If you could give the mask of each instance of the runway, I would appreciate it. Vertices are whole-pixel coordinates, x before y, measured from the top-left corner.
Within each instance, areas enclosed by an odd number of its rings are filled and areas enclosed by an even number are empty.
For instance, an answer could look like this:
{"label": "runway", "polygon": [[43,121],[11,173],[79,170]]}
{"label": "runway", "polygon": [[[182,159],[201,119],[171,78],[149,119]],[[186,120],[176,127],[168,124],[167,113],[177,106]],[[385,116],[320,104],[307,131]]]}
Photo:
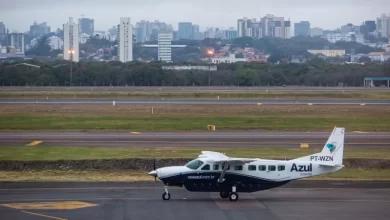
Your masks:
{"label": "runway", "polygon": [[361,104],[370,105],[390,105],[390,100],[105,100],[87,99],[76,99],[72,100],[68,99],[0,99],[0,104],[97,104],[101,105],[104,104],[113,105],[115,101],[115,105],[128,104],[165,104],[176,105],[174,104],[183,105],[260,105],[258,104],[267,105],[334,105],[363,105]]}
{"label": "runway", "polygon": [[4,219],[34,220],[43,219],[72,220],[82,219],[115,220],[150,219],[167,220],[176,219],[197,220],[201,219],[228,220],[234,219],[247,220],[263,219],[270,220],[300,220],[325,219],[342,220],[349,219],[360,220],[367,219],[386,220],[390,218],[390,192],[389,188],[390,182],[380,182],[296,181],[279,188],[253,193],[240,193],[240,199],[236,202],[231,202],[226,199],[221,199],[217,193],[201,193],[189,192],[182,188],[170,188],[171,200],[167,201],[162,201],[163,186],[161,182],[151,183],[0,183],[0,216]]}
{"label": "runway", "polygon": [[71,86],[73,87],[56,86],[0,86],[0,91],[64,91],[68,90],[75,91],[88,91],[92,90],[101,91],[182,91],[221,91],[225,90],[234,91],[259,91],[263,90],[280,91],[345,91],[389,91],[390,88],[384,87],[371,87],[367,88],[361,87],[335,87],[303,86],[257,86],[249,87],[227,86]]}
{"label": "runway", "polygon": [[[237,148],[243,147],[274,148],[295,148],[299,147],[301,143],[308,143],[311,148],[322,148],[326,142],[330,134],[329,132],[263,132],[259,131],[241,132],[150,132],[131,131],[127,132],[0,132],[0,146],[24,146],[34,142],[39,142],[38,146],[85,146],[116,147],[120,146],[137,147],[197,147],[208,148],[212,147]],[[346,133],[345,138],[345,145],[349,148],[390,148],[390,132],[369,132],[351,131]]]}

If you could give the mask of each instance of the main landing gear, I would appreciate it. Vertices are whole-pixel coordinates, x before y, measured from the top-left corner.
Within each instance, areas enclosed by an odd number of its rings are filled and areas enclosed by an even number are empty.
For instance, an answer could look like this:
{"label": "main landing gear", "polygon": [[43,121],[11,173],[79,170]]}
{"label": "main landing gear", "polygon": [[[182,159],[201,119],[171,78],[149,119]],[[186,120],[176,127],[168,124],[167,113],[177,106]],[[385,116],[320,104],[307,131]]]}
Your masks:
{"label": "main landing gear", "polygon": [[165,191],[162,195],[163,200],[169,200],[170,198],[171,197],[169,192],[168,191],[168,186],[164,186],[164,189]]}
{"label": "main landing gear", "polygon": [[220,197],[223,198],[228,198],[229,196],[229,200],[232,201],[238,201],[239,196],[238,195],[236,192],[236,188],[234,185],[232,188],[232,192],[228,193],[230,192],[220,192]]}

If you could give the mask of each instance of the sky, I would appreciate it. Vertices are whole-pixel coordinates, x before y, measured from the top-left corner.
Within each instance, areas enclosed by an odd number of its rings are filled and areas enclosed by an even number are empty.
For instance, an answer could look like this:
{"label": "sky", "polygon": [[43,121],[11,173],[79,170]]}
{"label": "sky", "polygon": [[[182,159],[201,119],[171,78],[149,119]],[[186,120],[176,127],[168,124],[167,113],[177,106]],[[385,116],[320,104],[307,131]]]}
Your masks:
{"label": "sky", "polygon": [[181,21],[188,21],[200,25],[201,31],[208,27],[217,27],[222,28],[237,27],[237,19],[244,17],[259,19],[267,14],[271,14],[289,19],[294,23],[302,20],[310,21],[312,27],[320,27],[326,29],[335,29],[347,23],[359,25],[366,20],[375,20],[383,13],[390,14],[390,0],[264,0],[145,0],[26,0],[0,0],[0,20],[12,31],[24,32],[29,30],[29,26],[35,21],[39,23],[46,21],[53,31],[54,31],[68,21],[69,17],[77,19],[83,16],[95,19],[95,30],[106,30],[119,23],[120,17],[130,17],[133,24],[141,20],[157,20],[171,24],[177,30],[177,23]]}

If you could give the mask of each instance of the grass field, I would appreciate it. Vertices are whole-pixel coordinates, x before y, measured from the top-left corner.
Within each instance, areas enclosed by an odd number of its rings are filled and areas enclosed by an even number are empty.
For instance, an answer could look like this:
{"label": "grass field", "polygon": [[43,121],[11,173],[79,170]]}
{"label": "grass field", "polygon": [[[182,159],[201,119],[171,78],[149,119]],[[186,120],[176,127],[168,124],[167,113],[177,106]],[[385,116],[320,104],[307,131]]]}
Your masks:
{"label": "grass field", "polygon": [[[38,160],[72,160],[95,159],[115,159],[138,158],[196,158],[204,148],[170,148],[166,147],[158,148],[128,147],[67,147],[45,146],[37,146],[35,147],[1,147],[0,156],[0,160],[21,160],[25,161]],[[277,158],[281,159],[288,158],[294,158],[319,152],[319,149],[303,149],[299,148],[295,149],[287,148],[207,148],[211,151],[223,152],[232,157],[255,157],[267,159]],[[344,158],[359,158],[390,159],[390,149],[345,149]]]}
{"label": "grass field", "polygon": [[387,91],[307,91],[253,91],[186,91],[179,91],[69,91],[65,90],[63,91],[0,91],[0,97],[3,99],[81,99],[110,99],[121,100],[125,99],[130,100],[159,100],[163,99],[167,100],[172,99],[205,99],[216,100],[218,96],[221,100],[234,99],[246,99],[250,100],[254,99],[261,100],[286,99],[288,100],[327,99],[332,99],[345,100],[349,99],[370,100],[390,100],[390,93]]}
{"label": "grass field", "polygon": [[[69,171],[47,170],[42,171],[0,171],[0,182],[26,182],[30,181],[35,182],[50,182],[54,181],[69,182],[128,182],[151,181],[155,181],[153,177],[147,175],[147,171],[132,170],[118,171]],[[345,180],[354,181],[371,180],[381,181],[390,180],[390,170],[381,170],[367,169],[369,170],[359,169],[345,168],[335,173],[304,179],[301,181],[310,180]]]}
{"label": "grass field", "polygon": [[217,130],[245,130],[249,129],[283,131],[327,131],[336,125],[345,127],[349,130],[370,131],[390,131],[390,106],[366,106],[336,105],[330,106],[266,105],[262,106],[250,105],[154,105],[152,114],[152,105],[93,105],[71,104],[67,105],[49,104],[11,104],[7,105],[0,105],[0,130],[72,130],[76,131],[111,130],[162,131],[202,131],[210,124],[215,125]]}

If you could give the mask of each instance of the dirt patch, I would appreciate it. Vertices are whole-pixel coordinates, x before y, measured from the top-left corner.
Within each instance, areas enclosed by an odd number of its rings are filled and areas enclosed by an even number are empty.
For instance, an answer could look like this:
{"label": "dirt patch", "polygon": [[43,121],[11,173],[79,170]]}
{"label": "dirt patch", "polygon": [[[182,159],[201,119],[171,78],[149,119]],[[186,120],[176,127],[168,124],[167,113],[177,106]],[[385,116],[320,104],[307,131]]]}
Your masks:
{"label": "dirt patch", "polygon": [[[154,159],[109,159],[107,160],[70,160],[48,161],[0,161],[0,170],[12,171],[35,170],[144,170],[148,171],[153,170]],[[373,169],[390,169],[390,160],[382,159],[362,159],[354,158],[352,159],[344,159],[344,164],[346,168]],[[193,159],[156,159],[156,166],[157,168],[161,167],[183,165]]]}

